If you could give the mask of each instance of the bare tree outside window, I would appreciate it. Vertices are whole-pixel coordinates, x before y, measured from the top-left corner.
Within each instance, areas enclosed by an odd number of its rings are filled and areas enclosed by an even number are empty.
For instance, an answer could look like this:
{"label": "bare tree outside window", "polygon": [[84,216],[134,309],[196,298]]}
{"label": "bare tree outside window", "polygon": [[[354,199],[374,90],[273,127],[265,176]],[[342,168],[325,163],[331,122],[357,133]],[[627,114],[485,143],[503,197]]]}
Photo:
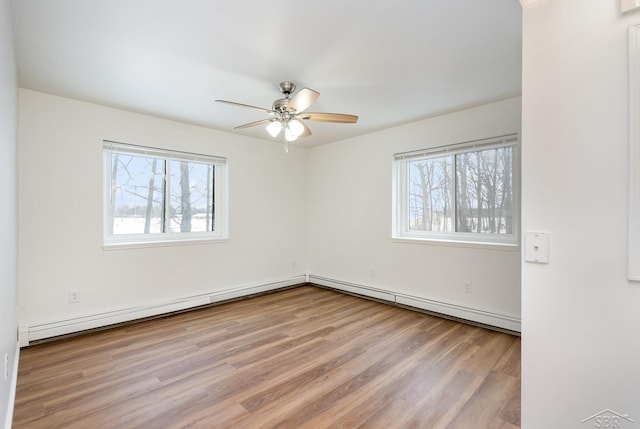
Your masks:
{"label": "bare tree outside window", "polygon": [[154,233],[162,233],[162,208],[163,204],[162,189],[163,166],[161,174],[157,174],[158,164],[164,164],[155,158],[115,153],[112,157],[111,187],[112,191],[112,215],[111,234]]}
{"label": "bare tree outside window", "polygon": [[480,151],[463,153],[455,156],[457,184],[456,194],[457,198],[457,217],[456,230],[460,232],[467,232],[497,234],[512,234],[513,217],[512,208],[513,204],[511,162],[512,152],[511,146]]}
{"label": "bare tree outside window", "polygon": [[410,217],[409,224],[410,229],[425,231],[452,231],[451,182],[452,162],[450,157],[445,158],[434,158],[409,162],[409,213]]}
{"label": "bare tree outside window", "polygon": [[[497,144],[486,144],[478,149],[471,142],[468,149],[459,145],[454,146],[450,149],[438,148],[439,152],[433,155],[427,152],[407,155],[399,154],[396,159],[400,166],[398,170],[401,196],[403,229],[410,237],[415,232],[417,237],[428,237],[424,233],[450,234],[499,235],[515,237],[515,227],[513,170],[514,144],[507,144],[503,141]],[[518,141],[514,138],[510,138],[509,143]]]}
{"label": "bare tree outside window", "polygon": [[[111,221],[109,227],[109,234],[140,234],[161,233],[167,231],[164,221],[168,218],[168,232],[199,232],[212,231],[214,223],[213,214],[214,189],[213,182],[215,165],[210,164],[178,160],[167,161],[153,157],[113,153],[111,159]],[[165,214],[165,187],[170,189],[168,214]],[[168,185],[163,182],[168,168],[170,172]]]}
{"label": "bare tree outside window", "polygon": [[190,161],[172,160],[169,165],[171,173],[170,210],[171,215],[170,226],[170,232],[198,232],[211,231],[213,223],[213,181],[215,165]]}

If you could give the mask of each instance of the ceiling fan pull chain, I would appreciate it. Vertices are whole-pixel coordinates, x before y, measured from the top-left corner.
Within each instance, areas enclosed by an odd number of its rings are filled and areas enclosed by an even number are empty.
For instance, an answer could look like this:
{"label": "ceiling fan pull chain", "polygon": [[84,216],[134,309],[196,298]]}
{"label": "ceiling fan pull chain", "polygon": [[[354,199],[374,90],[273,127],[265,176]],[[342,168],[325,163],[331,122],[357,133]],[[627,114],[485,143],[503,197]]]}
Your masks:
{"label": "ceiling fan pull chain", "polygon": [[287,125],[287,121],[284,121],[283,128],[283,133],[282,133],[284,145],[284,153],[287,154],[289,150],[289,141],[287,138],[287,132],[286,132],[288,124]]}

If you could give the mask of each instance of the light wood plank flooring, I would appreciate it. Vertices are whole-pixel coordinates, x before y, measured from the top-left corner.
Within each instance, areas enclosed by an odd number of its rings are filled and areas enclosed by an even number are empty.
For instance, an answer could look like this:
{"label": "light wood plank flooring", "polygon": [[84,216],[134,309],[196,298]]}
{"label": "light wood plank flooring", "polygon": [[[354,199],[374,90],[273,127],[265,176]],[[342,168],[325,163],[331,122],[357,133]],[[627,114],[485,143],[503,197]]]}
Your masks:
{"label": "light wood plank flooring", "polygon": [[385,428],[419,428],[502,429],[520,427],[520,338],[312,286],[303,286],[266,295],[30,347],[21,350],[13,428]]}

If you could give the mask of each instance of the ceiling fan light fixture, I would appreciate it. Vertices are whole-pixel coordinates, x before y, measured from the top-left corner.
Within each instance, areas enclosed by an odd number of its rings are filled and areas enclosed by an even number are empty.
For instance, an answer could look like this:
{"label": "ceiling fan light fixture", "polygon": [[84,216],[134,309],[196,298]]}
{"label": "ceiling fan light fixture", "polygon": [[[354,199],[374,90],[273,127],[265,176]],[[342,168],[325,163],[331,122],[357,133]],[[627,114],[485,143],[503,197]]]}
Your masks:
{"label": "ceiling fan light fixture", "polygon": [[287,125],[290,130],[292,134],[296,136],[296,138],[300,136],[304,131],[304,126],[300,120],[296,119],[293,119],[289,121]]}
{"label": "ceiling fan light fixture", "polygon": [[271,121],[266,127],[267,132],[274,138],[278,136],[281,131],[283,127],[281,122],[279,121]]}

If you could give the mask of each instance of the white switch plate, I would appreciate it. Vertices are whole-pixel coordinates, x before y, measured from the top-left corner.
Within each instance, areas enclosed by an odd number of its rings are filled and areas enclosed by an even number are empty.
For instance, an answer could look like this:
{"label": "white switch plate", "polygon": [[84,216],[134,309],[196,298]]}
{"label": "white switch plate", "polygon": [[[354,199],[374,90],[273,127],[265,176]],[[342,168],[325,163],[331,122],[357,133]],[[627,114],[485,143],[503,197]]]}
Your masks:
{"label": "white switch plate", "polygon": [[524,258],[526,262],[541,263],[549,263],[549,233],[539,232],[527,232],[525,239],[525,247]]}
{"label": "white switch plate", "polygon": [[621,12],[627,12],[637,8],[640,8],[640,0],[621,0]]}

